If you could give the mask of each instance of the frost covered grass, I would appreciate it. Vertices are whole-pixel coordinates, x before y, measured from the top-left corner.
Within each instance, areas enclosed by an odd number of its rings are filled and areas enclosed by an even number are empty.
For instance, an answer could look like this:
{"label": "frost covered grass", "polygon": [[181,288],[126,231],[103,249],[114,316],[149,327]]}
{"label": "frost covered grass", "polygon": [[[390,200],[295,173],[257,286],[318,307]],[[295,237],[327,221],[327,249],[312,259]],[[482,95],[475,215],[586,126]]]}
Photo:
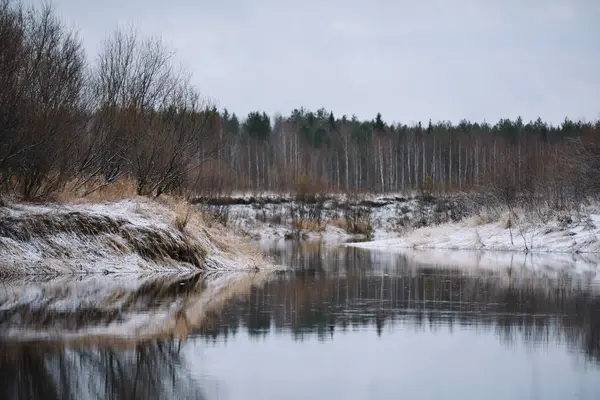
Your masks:
{"label": "frost covered grass", "polygon": [[257,240],[275,240],[296,239],[336,241],[353,239],[380,238],[395,235],[407,225],[413,222],[432,219],[436,213],[431,211],[434,204],[424,204],[418,198],[408,199],[402,197],[366,195],[359,197],[352,197],[332,194],[306,197],[265,195],[258,197],[247,195],[236,197],[201,199],[197,200],[206,212],[212,213],[222,219],[226,224]]}
{"label": "frost covered grass", "polygon": [[347,245],[365,248],[389,250],[410,248],[415,249],[478,250],[533,252],[593,253],[600,252],[600,208],[596,206],[570,211],[552,212],[548,210],[487,210],[463,219],[458,222],[451,222],[409,230],[401,237],[362,243],[352,243]]}
{"label": "frost covered grass", "polygon": [[[495,250],[529,252],[599,252],[600,205],[586,202],[559,210],[551,207],[545,199],[526,197],[508,205],[491,195],[465,194],[441,198],[421,197],[406,198],[390,195],[368,195],[353,197],[332,194],[315,196],[303,202],[301,198],[291,196],[267,197],[257,197],[247,196],[226,198],[220,206],[226,215],[229,225],[257,240],[304,239],[331,242],[370,240],[374,242],[362,242],[356,246],[381,249],[398,248],[465,250]],[[213,207],[223,199],[213,199],[206,207]]]}
{"label": "frost covered grass", "polygon": [[247,270],[267,265],[259,250],[221,225],[207,220],[198,212],[184,202],[169,198],[157,200],[136,197],[118,201],[98,203],[32,205],[34,204],[14,204],[0,208],[0,275],[98,273],[221,270]]}

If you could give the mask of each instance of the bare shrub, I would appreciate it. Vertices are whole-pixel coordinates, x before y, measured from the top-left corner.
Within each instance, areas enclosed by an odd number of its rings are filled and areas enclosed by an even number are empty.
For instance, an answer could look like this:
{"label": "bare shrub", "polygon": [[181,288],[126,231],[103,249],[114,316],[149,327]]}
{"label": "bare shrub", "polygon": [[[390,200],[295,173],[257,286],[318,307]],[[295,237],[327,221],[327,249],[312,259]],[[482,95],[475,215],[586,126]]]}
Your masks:
{"label": "bare shrub", "polygon": [[21,195],[27,199],[43,197],[60,189],[73,174],[72,153],[78,141],[83,109],[83,91],[85,79],[85,60],[81,42],[75,34],[67,29],[55,15],[50,6],[24,9],[21,5],[5,0],[0,3],[0,81],[2,89],[0,96],[0,173],[3,179],[4,189]]}
{"label": "bare shrub", "polygon": [[346,204],[343,208],[346,230],[350,234],[360,234],[369,237],[371,236],[373,231],[371,211],[368,207]]}
{"label": "bare shrub", "polygon": [[220,224],[224,226],[228,226],[230,219],[230,206],[226,205],[212,205],[206,207],[203,213],[209,219],[215,221]]}
{"label": "bare shrub", "polygon": [[329,221],[330,226],[334,226],[342,229],[345,231],[347,231],[347,223],[346,219],[338,218],[340,219],[334,219]]}
{"label": "bare shrub", "polygon": [[325,225],[318,221],[308,219],[310,220],[299,220],[295,222],[294,228],[297,230],[313,232],[321,232],[325,229]]}
{"label": "bare shrub", "polygon": [[83,184],[77,177],[65,184],[62,190],[54,195],[55,199],[61,202],[78,203],[94,203],[120,200],[136,196],[136,182],[130,179],[124,178],[119,179],[112,182],[108,182],[100,177],[90,180]]}
{"label": "bare shrub", "polygon": [[216,110],[201,101],[199,95],[190,83],[188,74],[173,67],[172,54],[159,39],[140,39],[136,33],[117,30],[106,42],[94,69],[92,85],[96,99],[97,112],[91,123],[91,134],[95,139],[89,140],[83,156],[81,169],[92,175],[101,175],[110,181],[124,174],[131,176],[137,183],[137,194],[159,196],[163,193],[182,195],[187,190],[196,186],[202,177],[200,166],[216,156],[220,140],[216,126],[218,117]]}
{"label": "bare shrub", "polygon": [[257,201],[259,202],[253,204],[253,208],[256,209],[256,220],[263,223],[267,222],[267,210],[263,201]]}
{"label": "bare shrub", "polygon": [[273,207],[271,211],[271,215],[268,217],[266,222],[272,225],[279,225],[283,224],[285,220],[283,207],[282,209],[282,207],[281,206]]}

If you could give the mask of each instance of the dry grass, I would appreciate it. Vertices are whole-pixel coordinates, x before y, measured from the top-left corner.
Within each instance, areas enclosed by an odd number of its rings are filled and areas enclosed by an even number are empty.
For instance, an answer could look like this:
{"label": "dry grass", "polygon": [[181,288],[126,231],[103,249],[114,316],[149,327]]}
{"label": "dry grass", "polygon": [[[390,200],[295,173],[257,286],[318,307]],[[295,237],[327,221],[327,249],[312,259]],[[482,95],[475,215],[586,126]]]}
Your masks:
{"label": "dry grass", "polygon": [[139,227],[128,229],[124,229],[121,234],[127,241],[132,248],[143,258],[149,261],[160,262],[166,262],[171,261],[187,263],[201,269],[203,268],[205,259],[208,251],[206,248],[189,236],[182,234],[178,237],[174,237],[167,232],[159,230]]}
{"label": "dry grass", "polygon": [[[63,205],[49,204],[38,209],[34,205],[20,211],[17,203],[13,212],[8,209],[0,210],[0,250],[8,253],[17,264],[5,263],[6,274],[43,274],[52,273],[54,260],[63,263],[58,269],[62,271],[76,270],[95,271],[96,262],[101,263],[103,259],[110,259],[111,271],[119,270],[111,264],[120,257],[137,253],[146,263],[139,268],[159,269],[180,268],[187,269],[189,265],[199,269],[213,270],[222,269],[255,269],[267,263],[262,253],[246,239],[242,238],[207,216],[184,198],[164,195],[156,199],[137,196],[135,182],[126,179],[110,184],[100,181],[86,182],[85,186],[72,181],[54,198]],[[42,264],[34,266],[27,257],[34,257],[41,252],[45,256]],[[112,202],[118,211],[112,213],[111,206]],[[85,263],[82,268],[78,262]]]}
{"label": "dry grass", "polygon": [[475,241],[478,248],[480,248],[484,247],[484,244],[478,230],[475,230]]}
{"label": "dry grass", "polygon": [[465,224],[469,227],[474,227],[488,224],[492,223],[497,222],[499,218],[497,214],[491,211],[483,211],[478,214],[471,217],[465,219]]}
{"label": "dry grass", "polygon": [[[205,209],[195,208],[194,211],[195,213],[199,213],[202,219],[207,227],[213,227],[213,225],[220,225],[225,226],[229,224],[229,216],[226,212],[222,214],[216,211],[209,209]],[[198,207],[197,205],[193,207]]]}
{"label": "dry grass", "polygon": [[106,216],[92,215],[79,212],[66,212],[64,213],[42,213],[14,216],[9,214],[3,215],[0,219],[0,236],[23,242],[30,241],[34,239],[64,233],[72,233],[85,236],[97,236],[108,233],[115,234],[119,233],[126,221]]}
{"label": "dry grass", "polygon": [[372,224],[370,220],[361,220],[356,222],[352,225],[348,231],[348,233],[354,234],[365,235],[369,236],[373,233],[373,229]]}
{"label": "dry grass", "polygon": [[319,233],[324,231],[326,225],[324,223],[313,220],[309,220],[303,219],[304,220],[300,220],[296,221],[295,226],[296,229],[311,232],[315,232]]}
{"label": "dry grass", "polygon": [[328,222],[329,225],[343,229],[345,231],[347,231],[348,225],[346,220],[344,219],[333,219]]}
{"label": "dry grass", "polygon": [[30,213],[17,216],[11,215],[3,215],[0,219],[0,237],[7,238],[19,243],[36,241],[44,244],[52,253],[47,256],[68,256],[70,252],[69,246],[55,241],[56,235],[65,234],[87,240],[108,239],[104,242],[108,247],[122,253],[126,248],[135,252],[147,261],[160,262],[181,262],[190,264],[198,268],[202,268],[208,251],[191,237],[180,232],[176,235],[161,229],[135,226],[123,219],[110,216],[73,211],[61,212],[56,212]]}
{"label": "dry grass", "polygon": [[515,223],[514,218],[509,212],[503,214],[500,218],[500,222],[504,229],[508,229],[513,228]]}
{"label": "dry grass", "polygon": [[339,219],[329,220],[328,224],[342,229],[350,234],[363,235],[367,236],[371,235],[373,231],[372,222],[370,218],[362,218],[355,220]]}
{"label": "dry grass", "polygon": [[237,260],[242,263],[251,263],[253,267],[265,264],[266,260],[260,250],[248,240],[237,235],[231,230],[224,226],[216,220],[212,214],[203,212],[196,206],[186,201],[185,199],[171,196],[162,196],[155,201],[163,205],[170,210],[174,228],[178,228],[184,225],[183,234],[188,237],[193,238],[203,237],[208,241],[207,245],[213,246],[224,255],[233,260]]}
{"label": "dry grass", "polygon": [[77,181],[72,181],[67,183],[62,191],[58,192],[55,196],[55,200],[62,203],[70,203],[74,204],[87,203],[97,203],[111,201],[116,201],[136,197],[137,191],[137,187],[135,181],[131,179],[124,178],[113,182],[109,182],[99,179],[94,179],[84,183]]}
{"label": "dry grass", "polygon": [[266,222],[272,225],[280,225],[284,223],[284,217],[279,213],[275,214],[275,213],[272,215],[267,217],[267,221]]}
{"label": "dry grass", "polygon": [[204,229],[205,234],[210,241],[222,254],[226,254],[232,259],[240,262],[253,269],[257,269],[261,266],[265,265],[267,261],[258,247],[254,245],[251,241],[240,237],[221,225],[217,224],[209,228]]}
{"label": "dry grass", "polygon": [[186,202],[180,201],[175,205],[174,210],[175,214],[176,214],[175,218],[174,223],[175,228],[181,232],[184,232],[192,216],[192,212],[191,205]]}

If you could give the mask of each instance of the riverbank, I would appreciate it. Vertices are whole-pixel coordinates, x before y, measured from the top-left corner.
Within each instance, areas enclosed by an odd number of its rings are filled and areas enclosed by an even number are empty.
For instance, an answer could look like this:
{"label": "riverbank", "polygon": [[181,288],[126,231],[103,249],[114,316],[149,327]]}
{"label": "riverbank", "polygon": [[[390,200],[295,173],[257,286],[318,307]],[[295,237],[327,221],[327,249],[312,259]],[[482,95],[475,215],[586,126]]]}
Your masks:
{"label": "riverbank", "polygon": [[111,201],[41,204],[6,204],[0,208],[0,275],[57,275],[61,274],[224,271],[255,271],[269,264],[253,241],[272,241],[299,240],[344,243],[350,246],[389,251],[408,249],[473,250],[531,252],[591,253],[600,252],[600,207],[587,205],[571,212],[557,212],[493,209],[475,205],[469,198],[404,198],[400,196],[367,196],[350,198],[343,196],[265,196],[259,197],[234,197],[202,199],[189,203],[166,197],[158,200],[134,196]]}
{"label": "riverbank", "polygon": [[227,271],[257,270],[268,265],[261,252],[247,240],[198,212],[192,205],[172,199],[153,200],[141,197],[133,197],[128,199],[106,202],[75,204],[10,204],[0,207],[0,275],[47,275],[93,273]]}
{"label": "riverbank", "polygon": [[540,217],[540,210],[532,211],[519,210],[512,212],[497,213],[493,216],[484,214],[473,215],[460,221],[413,229],[398,237],[361,243],[348,243],[349,246],[390,251],[404,249],[471,250],[506,251],[548,253],[600,253],[600,208],[591,206],[584,210],[556,213],[545,218]]}
{"label": "riverbank", "polygon": [[366,194],[353,196],[329,194],[292,195],[266,193],[261,195],[237,194],[239,195],[195,199],[197,206],[205,212],[211,213],[225,225],[255,240],[267,241],[298,240],[312,241],[319,240],[334,242],[354,240],[374,240],[395,237],[408,229],[461,219],[467,214],[463,204],[455,197],[424,199],[416,195],[404,198],[401,194],[393,195]]}
{"label": "riverbank", "polygon": [[559,209],[551,207],[540,198],[537,204],[527,204],[532,198],[522,199],[523,207],[508,207],[493,196],[459,194],[445,197],[420,196],[404,197],[400,195],[365,195],[352,197],[341,195],[320,195],[300,196],[265,194],[261,196],[242,195],[198,200],[198,207],[214,213],[228,226],[258,241],[298,240],[332,242],[352,242],[347,245],[380,250],[409,249],[481,250],[521,252],[561,252],[565,253],[600,252],[600,205],[593,201],[587,201]]}

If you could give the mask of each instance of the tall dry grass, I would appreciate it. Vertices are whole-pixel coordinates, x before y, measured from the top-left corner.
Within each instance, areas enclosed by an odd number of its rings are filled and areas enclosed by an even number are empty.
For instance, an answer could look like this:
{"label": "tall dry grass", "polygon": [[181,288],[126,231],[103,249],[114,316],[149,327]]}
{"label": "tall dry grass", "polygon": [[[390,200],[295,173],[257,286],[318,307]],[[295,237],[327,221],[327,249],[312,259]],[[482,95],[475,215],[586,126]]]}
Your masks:
{"label": "tall dry grass", "polygon": [[123,178],[111,183],[101,179],[89,180],[83,184],[77,180],[68,181],[64,188],[55,194],[54,199],[61,203],[81,204],[82,203],[96,203],[121,200],[136,197],[136,183],[133,179]]}
{"label": "tall dry grass", "polygon": [[297,220],[294,225],[295,229],[311,232],[319,233],[324,231],[326,226],[325,221],[320,221],[308,219],[303,219],[301,220]]}

